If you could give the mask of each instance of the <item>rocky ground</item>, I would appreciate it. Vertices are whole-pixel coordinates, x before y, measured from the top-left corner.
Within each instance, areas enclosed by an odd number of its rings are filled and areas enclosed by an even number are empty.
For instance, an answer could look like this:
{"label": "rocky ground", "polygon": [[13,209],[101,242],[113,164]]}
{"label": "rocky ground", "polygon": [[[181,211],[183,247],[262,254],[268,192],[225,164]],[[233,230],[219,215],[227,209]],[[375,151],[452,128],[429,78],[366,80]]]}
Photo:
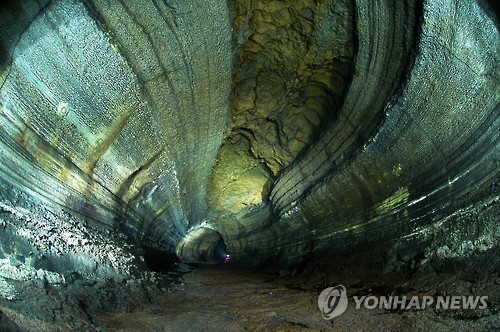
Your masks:
{"label": "rocky ground", "polygon": [[[498,308],[500,297],[500,278],[496,253],[485,253],[482,262],[493,262],[489,267],[482,263],[473,268],[469,262],[451,261],[428,265],[424,269],[391,271],[384,264],[385,256],[378,250],[362,250],[356,253],[312,257],[298,270],[249,270],[234,264],[188,266],[178,263],[171,272],[151,273],[148,278],[127,280],[119,284],[111,280],[89,281],[75,273],[59,284],[48,282],[48,278],[41,284],[33,281],[30,287],[23,286],[12,301],[2,300],[0,322],[3,331],[278,331],[497,331],[500,327],[500,314]],[[434,296],[443,295],[488,296],[488,308],[481,310],[438,310],[432,307],[422,310],[392,310],[356,308],[353,297],[362,295]],[[345,313],[331,320],[323,319],[317,304],[319,294],[324,288],[341,284],[346,286],[349,304]]]}
{"label": "rocky ground", "polygon": [[[252,269],[235,263],[214,265],[167,264],[160,252],[142,251],[126,244],[124,238],[109,236],[104,238],[101,233],[74,218],[66,218],[62,228],[57,222],[62,217],[44,211],[43,224],[20,209],[5,204],[1,206],[2,226],[0,269],[0,331],[286,331],[365,331],[369,329],[379,331],[500,331],[500,256],[497,249],[498,233],[494,216],[498,215],[499,203],[494,199],[485,201],[473,210],[461,210],[400,239],[343,253],[320,253],[307,257],[302,265],[292,270],[269,268]],[[487,308],[443,310],[432,307],[421,310],[394,310],[355,308],[355,297],[370,296],[433,296],[487,296]],[[337,285],[345,285],[349,302],[346,312],[330,320],[324,320],[318,307],[318,297],[322,290]],[[46,248],[61,248],[63,254]],[[473,222],[480,217],[483,223]],[[476,229],[467,226],[475,223]],[[65,236],[71,230],[72,237]]]}
{"label": "rocky ground", "polygon": [[[191,266],[192,271],[183,275],[183,288],[162,296],[157,303],[142,303],[127,312],[103,314],[95,317],[95,323],[106,330],[165,331],[432,331],[500,331],[500,256],[496,247],[498,229],[495,230],[495,220],[487,220],[486,216],[498,215],[498,205],[495,199],[486,201],[474,210],[460,210],[437,223],[419,229],[405,237],[387,243],[383,246],[375,245],[344,253],[323,253],[308,257],[302,266],[293,270],[272,269],[248,270],[236,264],[208,266]],[[401,310],[368,309],[362,305],[360,309],[356,309],[354,297],[371,296],[416,296],[420,299],[426,296],[488,296],[486,309],[437,309],[432,306],[422,310],[415,309]],[[323,319],[318,306],[318,296],[324,288],[343,284],[347,290],[349,304],[345,313],[331,320]],[[474,223],[474,218],[480,217],[484,223]],[[471,223],[479,226],[471,229]]]}
{"label": "rocky ground", "polygon": [[[175,292],[162,296],[159,302],[139,305],[129,312],[99,315],[94,321],[105,330],[116,331],[329,331],[492,331],[500,329],[500,318],[498,307],[500,278],[497,272],[483,268],[471,269],[459,273],[457,265],[435,270],[431,273],[408,275],[404,273],[383,273],[379,260],[374,259],[373,253],[363,252],[352,256],[330,257],[327,264],[325,259],[313,258],[303,271],[280,270],[255,272],[246,270],[233,265],[200,266],[183,276],[185,287]],[[487,295],[489,308],[482,310],[439,310],[435,309],[415,310],[369,310],[363,307],[356,310],[353,296],[370,295],[433,295]],[[343,284],[347,288],[349,305],[345,313],[331,320],[324,320],[318,308],[318,295],[325,287]],[[355,262],[361,265],[350,265]]]}

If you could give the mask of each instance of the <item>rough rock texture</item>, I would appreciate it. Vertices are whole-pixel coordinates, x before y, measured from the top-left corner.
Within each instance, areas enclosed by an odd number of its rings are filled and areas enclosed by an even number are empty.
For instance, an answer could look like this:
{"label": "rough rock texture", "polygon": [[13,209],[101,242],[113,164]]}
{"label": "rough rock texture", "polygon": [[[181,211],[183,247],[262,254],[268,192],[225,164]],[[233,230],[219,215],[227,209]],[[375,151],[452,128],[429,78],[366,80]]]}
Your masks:
{"label": "rough rock texture", "polygon": [[[34,0],[1,4],[0,18],[0,294],[4,316],[29,330],[48,312],[41,309],[31,317],[20,302],[29,300],[29,286],[48,296],[64,297],[88,286],[89,291],[57,308],[67,318],[55,314],[45,322],[89,329],[93,323],[85,308],[100,310],[117,297],[124,311],[132,302],[145,300],[162,287],[148,270],[148,258],[158,254],[164,259],[175,255],[187,262],[211,261],[222,242],[236,263],[259,264],[269,262],[284,267],[295,266],[312,253],[345,251],[361,245],[379,245],[386,240],[396,239],[387,261],[387,271],[423,266],[429,262],[498,252],[499,153],[500,51],[499,20],[491,0],[409,0],[191,1],[172,0],[122,1]],[[127,296],[142,288],[144,292],[126,301]]]}
{"label": "rough rock texture", "polygon": [[195,12],[182,2],[168,6],[163,3],[151,2],[146,5],[115,2],[82,4],[76,1],[54,1],[39,12],[22,34],[12,54],[12,64],[4,69],[6,79],[2,83],[2,178],[38,193],[48,202],[61,205],[111,228],[131,228],[130,232],[142,237],[146,233],[149,242],[153,236],[159,244],[170,250],[186,229],[203,221],[206,214],[206,185],[225,129],[231,82],[231,55],[228,11],[226,6],[205,3]]}
{"label": "rough rock texture", "polygon": [[[355,12],[358,44],[352,80],[337,116],[314,142],[288,166],[272,185],[269,201],[264,203],[271,211],[271,217],[259,222],[259,215],[251,211],[244,226],[230,220],[214,225],[227,242],[229,251],[246,259],[279,258],[284,264],[295,261],[308,252],[335,249],[343,249],[367,242],[397,237],[416,227],[480,199],[484,196],[497,196],[499,129],[498,47],[500,42],[496,17],[492,12],[484,9],[484,3],[436,2],[395,2],[357,2]],[[480,219],[477,223],[492,222]]]}
{"label": "rough rock texture", "polygon": [[231,131],[220,150],[211,183],[213,219],[220,219],[235,213],[244,214],[245,210],[259,205],[267,201],[272,182],[299,154],[302,150],[313,142],[328,122],[334,118],[349,76],[349,69],[354,47],[352,3],[344,1],[304,1],[292,2],[270,1],[264,2],[243,1],[232,2],[233,18],[233,44],[236,56],[231,103]]}

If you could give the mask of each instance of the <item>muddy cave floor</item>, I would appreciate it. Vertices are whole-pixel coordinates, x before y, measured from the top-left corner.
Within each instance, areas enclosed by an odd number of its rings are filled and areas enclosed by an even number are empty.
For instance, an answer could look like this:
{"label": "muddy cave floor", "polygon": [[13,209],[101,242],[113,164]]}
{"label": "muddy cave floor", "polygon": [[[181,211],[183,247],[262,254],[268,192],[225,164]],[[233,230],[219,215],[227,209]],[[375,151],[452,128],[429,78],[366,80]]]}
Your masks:
{"label": "muddy cave floor", "polygon": [[[126,295],[120,299],[97,300],[102,295],[82,294],[81,290],[74,292],[63,292],[64,302],[80,296],[79,305],[85,310],[91,325],[67,324],[61,316],[58,322],[43,326],[43,330],[140,331],[372,331],[500,331],[500,314],[498,308],[500,296],[500,276],[498,272],[498,253],[490,252],[464,262],[454,261],[440,262],[416,269],[402,267],[388,271],[381,254],[373,250],[365,250],[361,252],[311,257],[300,269],[287,270],[271,269],[250,270],[235,263],[212,265],[195,265],[177,264],[169,271],[164,271],[164,275],[177,276],[176,286],[164,293],[153,290],[147,301],[139,300],[140,297]],[[356,309],[353,297],[362,295],[435,296],[441,295],[488,296],[488,308],[481,310],[439,310],[432,308],[421,310],[406,310]],[[349,303],[347,310],[342,315],[331,320],[324,320],[318,307],[318,296],[323,289],[340,284],[346,286]],[[15,321],[23,318],[10,309],[2,307],[3,313],[0,318],[1,331],[17,330]],[[92,309],[88,304],[99,300],[107,306],[113,306],[113,301],[117,302],[116,308]],[[37,290],[48,294],[59,291],[36,288],[35,293],[31,289],[30,294],[36,297]],[[30,326],[36,330],[39,326],[35,321]],[[416,263],[409,261],[409,266]]]}

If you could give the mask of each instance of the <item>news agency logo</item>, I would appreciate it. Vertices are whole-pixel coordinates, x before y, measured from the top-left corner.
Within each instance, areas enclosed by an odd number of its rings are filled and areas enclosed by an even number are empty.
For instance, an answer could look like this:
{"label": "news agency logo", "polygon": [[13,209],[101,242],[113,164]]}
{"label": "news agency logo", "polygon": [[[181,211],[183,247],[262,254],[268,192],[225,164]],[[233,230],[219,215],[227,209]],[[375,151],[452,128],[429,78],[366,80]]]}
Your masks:
{"label": "news agency logo", "polygon": [[342,285],[337,285],[337,286],[324,289],[320,294],[318,298],[318,304],[324,319],[327,320],[333,319],[335,317],[339,316],[344,313],[347,308],[348,304],[347,293],[345,287]]}
{"label": "news agency logo", "polygon": [[[429,296],[353,296],[355,304],[355,309],[360,309],[362,305],[369,310],[377,309],[388,310],[422,310],[430,307],[437,309],[453,310],[460,309],[478,309],[482,310],[488,307],[488,296],[439,296],[435,297]],[[318,298],[318,305],[324,319],[329,320],[341,315],[346,311],[348,304],[347,292],[343,285],[339,285],[324,289],[320,294]]]}

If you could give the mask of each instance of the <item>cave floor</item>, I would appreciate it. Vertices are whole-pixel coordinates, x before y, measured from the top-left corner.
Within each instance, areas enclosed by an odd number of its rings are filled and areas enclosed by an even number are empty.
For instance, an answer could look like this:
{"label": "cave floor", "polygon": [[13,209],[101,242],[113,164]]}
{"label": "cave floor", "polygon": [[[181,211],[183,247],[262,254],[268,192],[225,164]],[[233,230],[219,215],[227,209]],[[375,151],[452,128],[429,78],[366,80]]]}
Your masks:
{"label": "cave floor", "polygon": [[[327,276],[311,271],[295,275],[294,271],[257,272],[246,270],[230,265],[199,266],[183,276],[184,288],[163,296],[159,302],[147,304],[138,304],[126,313],[100,315],[93,320],[96,325],[110,331],[311,331],[478,331],[494,329],[498,321],[498,315],[490,315],[486,318],[475,316],[467,318],[464,313],[450,312],[439,313],[432,309],[400,311],[369,310],[365,308],[356,309],[352,296],[367,294],[413,294],[422,294],[424,288],[431,293],[445,292],[448,286],[450,290],[460,288],[464,281],[452,274],[437,276],[433,274],[408,283],[404,276],[395,273],[368,277],[351,270],[344,270],[336,276]],[[317,304],[319,294],[324,288],[344,283],[348,291],[349,305],[345,313],[331,320],[323,320]],[[368,274],[373,272],[367,269]]]}

